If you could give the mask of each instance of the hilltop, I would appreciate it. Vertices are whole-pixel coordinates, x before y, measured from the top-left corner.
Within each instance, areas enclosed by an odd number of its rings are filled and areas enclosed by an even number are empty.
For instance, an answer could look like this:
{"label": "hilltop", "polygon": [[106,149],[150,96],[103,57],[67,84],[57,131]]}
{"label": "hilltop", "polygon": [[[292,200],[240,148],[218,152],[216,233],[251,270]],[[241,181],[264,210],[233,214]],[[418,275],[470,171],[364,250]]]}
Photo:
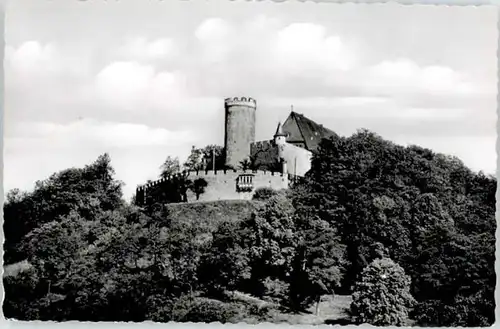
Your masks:
{"label": "hilltop", "polygon": [[[174,204],[156,203],[143,208],[123,202],[120,182],[115,180],[109,157],[104,155],[88,166],[64,170],[37,184],[32,192],[9,191],[4,207],[6,264],[19,264],[6,270],[4,314],[20,320],[167,321],[285,321],[291,323],[318,323],[339,320],[347,314],[354,323],[397,324],[413,323],[424,326],[488,326],[494,322],[496,273],[494,269],[496,178],[469,170],[459,159],[416,146],[398,146],[368,131],[361,131],[348,138],[335,136],[321,141],[311,163],[311,170],[285,193],[271,192],[262,200],[199,202]],[[388,316],[373,319],[367,306]],[[235,295],[246,296],[255,303],[234,299]],[[381,271],[390,275],[390,280],[381,280]],[[319,317],[310,313],[318,306]],[[379,298],[388,291],[392,298]],[[326,297],[336,294],[333,303]]]}

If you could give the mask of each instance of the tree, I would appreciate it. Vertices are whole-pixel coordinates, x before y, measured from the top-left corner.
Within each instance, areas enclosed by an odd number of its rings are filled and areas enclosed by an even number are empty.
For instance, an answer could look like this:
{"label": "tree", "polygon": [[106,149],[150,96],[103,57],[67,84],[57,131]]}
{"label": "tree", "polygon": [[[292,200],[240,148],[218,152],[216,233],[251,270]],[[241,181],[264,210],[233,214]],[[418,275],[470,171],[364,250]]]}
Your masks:
{"label": "tree", "polygon": [[495,235],[486,233],[468,236],[458,233],[453,228],[437,226],[428,230],[422,238],[422,244],[414,260],[415,264],[412,269],[415,273],[414,295],[420,302],[415,311],[415,317],[418,324],[424,326],[431,324],[441,326],[490,326],[495,320],[494,294],[496,279],[494,264],[495,254]]}
{"label": "tree", "polygon": [[248,231],[242,229],[242,224],[238,222],[229,221],[221,223],[213,234],[213,240],[210,247],[201,258],[200,266],[198,269],[203,292],[210,296],[218,297],[222,296],[225,290],[243,290],[245,283],[250,277],[251,270],[249,265],[250,260],[247,249],[243,245],[242,241]]}
{"label": "tree", "polygon": [[258,156],[257,154],[253,154],[248,157],[249,163],[249,169],[251,170],[255,170],[259,169]]}
{"label": "tree", "polygon": [[415,304],[415,300],[410,293],[410,285],[411,281],[410,277],[406,275],[402,267],[401,267],[388,258],[375,259],[369,266],[367,266],[363,271],[359,280],[354,287],[353,300],[351,306],[351,310],[355,322],[359,324],[364,323],[380,326],[392,325],[397,326],[408,325],[409,313],[411,309]]}
{"label": "tree", "polygon": [[174,175],[179,173],[180,171],[180,165],[179,160],[176,156],[175,158],[168,156],[165,161],[161,166],[161,171],[160,178],[166,178]]}
{"label": "tree", "polygon": [[28,193],[15,190],[7,194],[7,200],[4,206],[4,216],[5,222],[4,227],[6,239],[6,252],[5,259],[7,264],[22,260],[25,257],[16,246],[28,232],[49,222],[58,221],[73,212],[86,219],[94,218],[97,213],[117,208],[124,204],[122,197],[122,183],[114,179],[114,170],[111,165],[109,154],[102,154],[93,163],[81,168],[70,168],[51,175],[47,180],[37,181],[33,191]]}
{"label": "tree", "polygon": [[294,234],[294,209],[289,199],[283,193],[270,198],[264,203],[260,204],[250,218],[238,223],[224,224],[215,232],[211,250],[204,256],[203,273],[210,273],[208,283],[219,290],[228,289],[236,289],[260,297],[265,297],[266,292],[265,279],[286,281],[290,274],[291,266],[294,257],[296,241]]}
{"label": "tree", "polygon": [[187,170],[202,170],[203,168],[203,151],[200,149],[198,149],[194,146],[192,146],[191,152],[186,161],[184,164],[184,168]]}
{"label": "tree", "polygon": [[[127,205],[120,197],[120,183],[113,180],[108,156],[104,156],[85,168],[73,168],[55,174],[45,181],[37,183],[33,192],[29,193],[14,191],[9,194],[6,206],[10,228],[15,234],[16,222],[24,224],[16,235],[12,234],[11,252],[19,252],[21,260],[26,257],[30,270],[4,280],[7,300],[4,309],[6,317],[24,320],[43,320],[144,321],[150,319],[169,321],[169,308],[180,296],[193,293],[198,289],[198,268],[201,255],[206,243],[199,238],[203,231],[198,226],[172,221],[165,205],[156,203],[143,208]],[[178,181],[177,187],[181,196],[185,181]]]}
{"label": "tree", "polygon": [[345,274],[347,265],[346,250],[345,245],[342,244],[338,232],[327,223],[319,219],[312,218],[304,219],[296,219],[297,230],[296,235],[299,241],[296,251],[291,273],[290,280],[289,302],[292,309],[297,310],[302,310],[306,308],[315,301],[317,307],[322,295],[329,294],[334,295],[336,290],[340,285]]}
{"label": "tree", "polygon": [[204,193],[205,192],[205,188],[208,186],[208,182],[203,178],[198,178],[197,180],[196,178],[192,184],[192,187],[191,187],[196,196],[196,199],[199,200],[200,195]]}
{"label": "tree", "polygon": [[251,163],[249,159],[247,158],[240,162],[240,168],[245,171],[246,170],[250,169],[251,165]]}
{"label": "tree", "polygon": [[242,224],[251,232],[246,243],[246,247],[249,248],[249,255],[251,266],[251,276],[249,284],[250,291],[258,296],[262,296],[264,289],[263,282],[268,276],[276,278],[284,279],[290,275],[291,266],[295,253],[295,248],[297,244],[297,240],[295,234],[294,211],[293,205],[286,195],[282,194],[278,194],[268,199],[253,215],[250,219]]}
{"label": "tree", "polygon": [[[258,154],[262,152],[262,150],[258,150],[256,154],[251,155],[240,162],[240,169],[245,170],[250,170],[265,169],[269,170],[280,171],[282,167],[281,162],[277,161],[279,162],[276,164],[267,165],[263,166],[259,165],[258,160]],[[276,167],[277,169],[273,168]]]}
{"label": "tree", "polygon": [[[188,189],[202,193],[207,185],[190,181],[186,175],[179,175],[147,193],[146,205],[142,208],[127,205],[122,199],[120,182],[114,179],[109,156],[105,154],[84,168],[68,168],[36,183],[33,192],[9,191],[4,207],[7,265],[25,259],[30,267],[16,276],[10,275],[5,278],[6,302],[4,308],[6,316],[19,319],[137,321],[151,320],[170,321],[176,304],[196,300],[200,294],[208,298],[227,298],[223,290],[240,290],[300,311],[328,293],[350,293],[354,282],[353,312],[357,322],[398,324],[408,317],[411,295],[419,302],[411,315],[421,326],[489,326],[495,321],[495,196],[497,183],[494,177],[473,173],[458,160],[416,146],[406,147],[395,145],[367,131],[361,131],[348,138],[335,137],[322,141],[306,177],[287,191],[257,191],[252,215],[239,221],[228,221],[215,228],[176,220],[170,216],[166,203],[186,201]],[[205,306],[215,311],[204,302],[190,316],[203,320]],[[195,167],[202,162],[192,157]],[[193,154],[212,154],[194,150]]]}
{"label": "tree", "polygon": [[25,319],[35,319],[39,311],[36,307],[33,307],[34,301],[39,298],[40,294],[37,290],[39,280],[36,269],[32,266],[14,275],[9,275],[5,270],[3,278],[3,284],[5,291],[5,297],[3,306],[3,310],[6,318]]}
{"label": "tree", "polygon": [[191,152],[188,158],[184,164],[185,169],[190,170],[220,170],[225,168],[225,155],[224,148],[220,146],[216,145],[208,145],[202,148],[197,148],[194,146],[192,146]]}
{"label": "tree", "polygon": [[204,170],[221,170],[225,168],[225,151],[222,146],[214,145],[208,145],[199,150],[202,152],[205,165]]}
{"label": "tree", "polygon": [[[318,151],[313,155],[311,167],[305,178],[292,187],[294,204],[299,220],[309,221],[317,218],[324,221],[337,230],[342,244],[346,245],[347,267],[340,289],[342,293],[351,293],[350,288],[363,269],[376,258],[379,250],[386,249],[384,256],[389,257],[399,264],[412,279],[411,292],[420,303],[415,312],[418,322],[423,325],[459,325],[476,326],[493,323],[495,278],[493,280],[494,257],[495,207],[496,179],[480,173],[475,174],[456,158],[434,153],[430,150],[416,146],[405,147],[393,144],[366,130],[362,130],[347,138],[335,136],[321,141]],[[439,312],[429,312],[434,308],[439,308],[451,316],[441,316]],[[457,313],[468,314],[462,318],[452,315]],[[477,255],[478,261],[472,261],[472,255]],[[476,296],[484,296],[483,302]]]}

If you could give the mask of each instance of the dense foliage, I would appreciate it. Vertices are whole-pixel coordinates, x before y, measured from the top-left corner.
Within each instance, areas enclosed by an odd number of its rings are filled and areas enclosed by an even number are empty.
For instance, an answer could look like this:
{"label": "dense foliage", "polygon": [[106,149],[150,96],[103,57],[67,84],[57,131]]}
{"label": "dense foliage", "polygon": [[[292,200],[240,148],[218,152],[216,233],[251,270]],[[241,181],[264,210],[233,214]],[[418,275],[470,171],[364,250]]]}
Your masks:
{"label": "dense foliage", "polygon": [[37,181],[32,192],[23,192],[16,189],[12,190],[7,193],[4,205],[4,234],[6,238],[5,247],[5,262],[10,263],[25,259],[25,255],[18,245],[25,236],[34,229],[41,228],[46,224],[60,223],[63,219],[71,214],[87,219],[91,219],[101,212],[109,211],[119,208],[123,203],[122,198],[121,183],[113,178],[114,172],[110,164],[110,157],[106,153],[97,159],[94,163],[83,168],[71,168],[51,175],[47,180]]}
{"label": "dense foliage", "polygon": [[[157,203],[173,203],[188,202],[188,192],[192,191],[196,197],[197,201],[205,191],[208,183],[204,178],[190,179],[188,175],[182,175],[175,176],[167,180],[157,182],[155,186],[148,189],[144,200],[138,204],[142,206],[151,206]],[[137,204],[135,200],[132,203]]]}
{"label": "dense foliage", "polygon": [[160,167],[161,170],[160,177],[166,179],[181,172],[181,167],[179,159],[176,157],[168,156],[164,162]]}
{"label": "dense foliage", "polygon": [[184,163],[184,169],[189,170],[219,170],[226,169],[225,162],[225,157],[224,148],[220,146],[216,145],[208,145],[202,148],[192,147],[191,152],[187,159]]}
{"label": "dense foliage", "polygon": [[[361,296],[395,288],[376,279],[379,271],[394,278],[398,298],[415,299],[413,311],[400,309],[382,314],[384,323],[398,324],[408,316],[418,324],[428,326],[485,326],[494,323],[495,202],[496,179],[470,170],[458,160],[415,146],[407,147],[397,146],[367,131],[361,131],[348,138],[335,136],[321,143],[308,174],[288,191],[257,190],[250,210],[237,218],[199,212],[197,220],[187,221],[153,199],[142,209],[122,201],[121,183],[114,179],[109,157],[105,154],[86,167],[64,170],[37,184],[32,192],[9,191],[4,207],[6,245],[5,263],[12,267],[25,264],[22,270],[8,272],[4,277],[6,296],[4,310],[6,317],[27,320],[35,319],[113,321],[221,321],[266,320],[271,309],[276,306],[283,312],[301,312],[318,302],[321,295],[353,294],[353,320],[359,319],[359,310],[365,307],[376,309],[377,303],[363,304]],[[206,184],[177,180],[169,190],[172,198],[182,202],[188,187],[202,194]],[[176,159],[166,159],[163,170],[177,170]],[[195,150],[189,160],[195,166],[204,152]],[[207,226],[204,216],[224,218]],[[248,302],[251,298],[267,303],[266,307]],[[378,286],[363,290],[369,281]],[[183,204],[200,210],[198,204]],[[240,293],[248,297],[243,303]],[[362,321],[378,323],[367,318]]]}
{"label": "dense foliage", "polygon": [[346,244],[349,264],[340,291],[350,292],[363,268],[380,255],[381,250],[402,267],[412,280],[411,293],[419,303],[413,314],[418,324],[444,326],[484,326],[494,323],[494,293],[496,277],[494,272],[495,236],[496,225],[495,208],[496,179],[481,173],[473,173],[458,159],[433,152],[416,146],[404,147],[391,143],[368,131],[361,131],[346,139],[337,137],[322,141],[319,151],[313,158],[312,167],[301,184],[295,187],[294,203],[298,213],[304,218],[319,218],[340,232],[342,242]]}
{"label": "dense foliage", "polygon": [[367,323],[378,326],[394,325],[397,326],[409,325],[409,311],[413,307],[415,302],[410,293],[410,278],[406,275],[401,267],[388,258],[377,258],[363,270],[360,276],[360,280],[356,284],[354,288],[353,301],[351,305],[351,311],[354,317],[355,323]]}
{"label": "dense foliage", "polygon": [[266,200],[273,196],[277,194],[277,191],[271,188],[265,187],[261,188],[257,188],[254,193],[253,198],[255,200]]}

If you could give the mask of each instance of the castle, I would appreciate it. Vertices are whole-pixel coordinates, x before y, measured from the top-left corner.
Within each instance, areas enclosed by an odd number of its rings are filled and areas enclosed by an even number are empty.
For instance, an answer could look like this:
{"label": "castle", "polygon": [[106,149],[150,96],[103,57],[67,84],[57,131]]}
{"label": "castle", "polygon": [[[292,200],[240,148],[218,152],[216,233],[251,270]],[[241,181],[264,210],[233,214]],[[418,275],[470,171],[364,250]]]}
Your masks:
{"label": "castle", "polygon": [[292,111],[283,124],[279,123],[272,139],[261,141],[255,141],[255,135],[257,103],[253,98],[239,97],[225,99],[225,135],[224,139],[225,165],[224,170],[191,170],[138,187],[136,193],[136,203],[143,206],[154,195],[156,200],[161,202],[162,196],[171,188],[182,189],[182,185],[176,184],[186,179],[193,181],[202,178],[207,184],[203,192],[197,195],[193,192],[185,188],[182,192],[185,196],[183,202],[224,200],[251,199],[256,189],[267,187],[277,190],[287,188],[293,179],[304,176],[310,168],[312,155],[317,149],[322,138],[328,138],[336,133],[318,124],[302,115]]}

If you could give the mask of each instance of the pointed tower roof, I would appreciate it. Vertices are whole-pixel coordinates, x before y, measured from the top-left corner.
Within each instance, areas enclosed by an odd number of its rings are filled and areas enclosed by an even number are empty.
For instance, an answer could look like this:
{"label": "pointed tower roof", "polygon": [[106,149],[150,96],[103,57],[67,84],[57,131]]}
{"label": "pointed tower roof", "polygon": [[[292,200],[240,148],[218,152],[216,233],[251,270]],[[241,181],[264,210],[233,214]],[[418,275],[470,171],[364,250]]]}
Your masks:
{"label": "pointed tower roof", "polygon": [[287,133],[283,132],[283,130],[281,122],[279,122],[277,128],[276,132],[274,136],[275,137],[283,136],[286,137],[287,135]]}

